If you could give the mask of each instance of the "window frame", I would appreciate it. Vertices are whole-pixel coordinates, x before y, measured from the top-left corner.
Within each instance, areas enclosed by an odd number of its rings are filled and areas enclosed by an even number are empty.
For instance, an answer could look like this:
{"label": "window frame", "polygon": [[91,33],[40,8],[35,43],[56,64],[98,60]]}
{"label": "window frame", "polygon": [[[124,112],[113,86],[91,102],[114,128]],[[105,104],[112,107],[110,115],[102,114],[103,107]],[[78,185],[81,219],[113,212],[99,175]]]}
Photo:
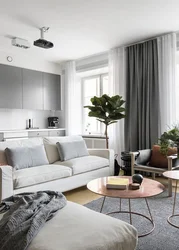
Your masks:
{"label": "window frame", "polygon": [[[84,120],[85,116],[84,107],[84,83],[85,81],[90,79],[99,78],[99,86],[97,86],[96,93],[98,93],[97,97],[98,96],[101,96],[103,93],[103,83],[102,79],[106,76],[109,76],[108,72],[105,73],[92,75],[91,76],[83,77],[81,79],[81,90],[82,96],[81,94],[82,110],[82,131],[85,135],[85,125]],[[100,121],[99,124],[99,130],[98,130],[94,133],[103,134],[103,129],[104,127],[102,123]]]}

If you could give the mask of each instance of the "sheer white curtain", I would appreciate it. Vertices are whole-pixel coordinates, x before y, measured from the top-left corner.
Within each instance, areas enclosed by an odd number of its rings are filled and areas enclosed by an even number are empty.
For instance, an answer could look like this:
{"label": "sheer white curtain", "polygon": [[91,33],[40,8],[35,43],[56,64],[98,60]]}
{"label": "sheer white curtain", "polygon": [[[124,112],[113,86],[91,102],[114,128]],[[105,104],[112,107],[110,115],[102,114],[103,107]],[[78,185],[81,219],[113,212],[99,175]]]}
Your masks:
{"label": "sheer white curtain", "polygon": [[76,68],[75,61],[70,61],[65,64],[65,95],[64,99],[65,107],[65,118],[66,134],[69,135],[76,135],[81,134],[81,88],[81,84],[76,75]]}
{"label": "sheer white curtain", "polygon": [[[122,96],[125,101],[125,88],[126,82],[125,84],[126,75],[126,71],[125,48],[116,48],[109,51],[109,76],[110,96],[113,95],[118,95]],[[121,152],[125,150],[124,143],[124,119],[120,119],[116,124],[109,125],[109,148],[115,149],[114,150],[115,154],[119,155],[118,159],[120,163],[120,158]]]}
{"label": "sheer white curtain", "polygon": [[159,134],[161,134],[172,126],[177,124],[176,123],[176,92],[177,94],[176,87],[176,34],[172,33],[171,33],[158,38],[157,37],[158,49],[158,54],[159,76],[159,85],[160,111],[160,115]]}

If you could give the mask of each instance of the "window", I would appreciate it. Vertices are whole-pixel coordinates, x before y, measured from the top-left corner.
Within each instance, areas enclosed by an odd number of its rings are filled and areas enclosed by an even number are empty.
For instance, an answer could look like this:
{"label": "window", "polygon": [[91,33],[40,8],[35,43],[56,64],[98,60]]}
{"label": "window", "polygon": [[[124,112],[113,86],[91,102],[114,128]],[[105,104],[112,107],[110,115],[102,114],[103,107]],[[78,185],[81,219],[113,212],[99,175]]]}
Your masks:
{"label": "window", "polygon": [[[82,102],[83,106],[90,105],[91,105],[90,99],[94,96],[100,96],[103,94],[108,94],[109,92],[108,78],[108,74],[106,73],[104,74],[102,74],[88,77],[82,78]],[[89,110],[90,109],[84,108],[83,109],[83,133],[88,134],[104,133],[104,128],[103,124],[98,121],[97,120],[96,118],[88,116]]]}

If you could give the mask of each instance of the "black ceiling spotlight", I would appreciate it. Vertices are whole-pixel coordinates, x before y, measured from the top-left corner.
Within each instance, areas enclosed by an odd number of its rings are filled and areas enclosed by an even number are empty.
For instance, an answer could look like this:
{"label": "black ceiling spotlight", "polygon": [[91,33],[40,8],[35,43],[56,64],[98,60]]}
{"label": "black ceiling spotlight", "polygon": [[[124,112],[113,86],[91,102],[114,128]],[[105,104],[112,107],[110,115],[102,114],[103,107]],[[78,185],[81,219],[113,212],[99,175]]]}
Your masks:
{"label": "black ceiling spotlight", "polygon": [[54,47],[53,43],[44,39],[44,33],[48,31],[49,29],[49,27],[42,27],[41,29],[40,27],[41,34],[41,38],[35,41],[34,42],[34,46],[40,47],[46,49],[52,48]]}

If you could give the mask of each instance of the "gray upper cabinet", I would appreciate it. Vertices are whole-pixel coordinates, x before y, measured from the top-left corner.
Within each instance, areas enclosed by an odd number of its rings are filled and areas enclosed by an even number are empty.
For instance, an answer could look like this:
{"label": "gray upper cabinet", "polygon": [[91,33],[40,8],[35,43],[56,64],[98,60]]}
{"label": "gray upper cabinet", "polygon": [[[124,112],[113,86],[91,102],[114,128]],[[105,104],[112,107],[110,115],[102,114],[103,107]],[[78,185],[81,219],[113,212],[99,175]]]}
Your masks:
{"label": "gray upper cabinet", "polygon": [[23,81],[23,109],[34,109],[43,110],[43,87],[42,76],[42,72],[31,70],[26,69],[22,69]]}
{"label": "gray upper cabinet", "polygon": [[47,73],[43,73],[43,78],[44,96],[44,110],[61,110],[61,95],[60,80],[60,76],[58,75]]}
{"label": "gray upper cabinet", "polygon": [[0,64],[0,108],[19,109],[24,109],[47,110],[61,110],[61,90],[60,75],[58,75],[31,70],[7,65]]}
{"label": "gray upper cabinet", "polygon": [[2,65],[1,63],[0,68],[0,108],[20,109],[22,108],[22,73],[21,68],[11,66],[7,65]]}

